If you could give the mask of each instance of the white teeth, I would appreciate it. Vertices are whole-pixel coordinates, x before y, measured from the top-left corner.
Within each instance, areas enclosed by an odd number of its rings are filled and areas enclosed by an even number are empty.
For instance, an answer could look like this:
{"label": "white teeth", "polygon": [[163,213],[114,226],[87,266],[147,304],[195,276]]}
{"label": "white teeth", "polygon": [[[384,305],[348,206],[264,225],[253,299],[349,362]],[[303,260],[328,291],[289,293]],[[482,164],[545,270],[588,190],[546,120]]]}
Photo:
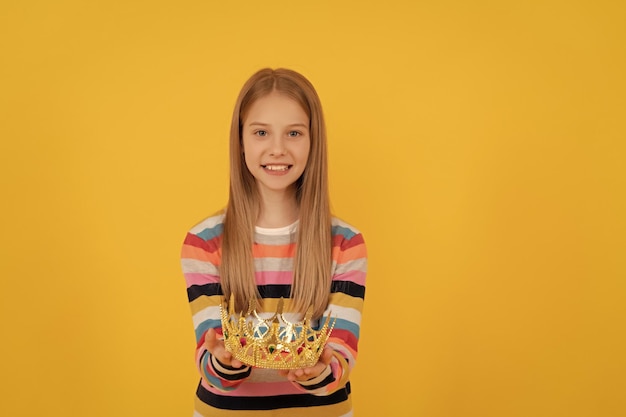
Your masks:
{"label": "white teeth", "polygon": [[285,171],[290,167],[287,165],[265,165],[265,168],[272,171]]}

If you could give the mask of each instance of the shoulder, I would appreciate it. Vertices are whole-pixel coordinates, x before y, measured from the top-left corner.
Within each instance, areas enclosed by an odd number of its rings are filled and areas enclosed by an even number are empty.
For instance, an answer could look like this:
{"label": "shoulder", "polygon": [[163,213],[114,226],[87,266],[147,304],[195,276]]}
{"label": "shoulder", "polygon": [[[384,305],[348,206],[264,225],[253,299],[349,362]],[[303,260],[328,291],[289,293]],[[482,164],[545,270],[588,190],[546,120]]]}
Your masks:
{"label": "shoulder", "polygon": [[332,229],[331,233],[333,238],[340,237],[346,240],[350,240],[357,236],[360,236],[362,240],[362,235],[360,231],[355,227],[349,224],[343,220],[336,217],[332,217],[331,223]]}
{"label": "shoulder", "polygon": [[223,231],[223,227],[225,214],[221,211],[206,218],[192,227],[189,231],[188,234],[199,237],[203,240],[207,241],[222,235]]}
{"label": "shoulder", "polygon": [[[337,276],[342,276],[341,280],[345,280],[347,271],[358,271],[359,274],[364,274],[367,268],[367,248],[362,233],[355,227],[339,218],[333,217],[331,222],[332,226],[331,238],[332,240],[332,259],[336,266],[334,273]],[[355,278],[362,286],[364,283],[364,276],[359,275],[360,278]]]}
{"label": "shoulder", "polygon": [[363,256],[365,256],[365,242],[362,233],[355,227],[336,217],[333,217],[331,222],[332,228],[331,234],[332,246],[339,249],[340,251],[344,251],[358,247]]}

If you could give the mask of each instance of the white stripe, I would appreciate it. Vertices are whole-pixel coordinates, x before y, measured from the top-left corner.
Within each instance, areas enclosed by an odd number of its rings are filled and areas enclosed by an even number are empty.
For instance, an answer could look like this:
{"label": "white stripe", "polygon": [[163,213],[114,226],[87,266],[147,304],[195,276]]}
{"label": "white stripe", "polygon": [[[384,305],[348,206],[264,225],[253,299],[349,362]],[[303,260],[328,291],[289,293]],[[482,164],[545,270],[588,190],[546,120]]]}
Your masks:
{"label": "white stripe", "polygon": [[221,319],[220,306],[213,306],[205,308],[193,315],[192,319],[194,327],[196,330],[200,324],[209,319]]}
{"label": "white stripe", "polygon": [[360,259],[353,260],[342,264],[338,264],[334,263],[333,265],[334,275],[355,271],[363,272],[367,272],[367,258],[358,258]]}
{"label": "white stripe", "polygon": [[259,368],[253,367],[250,375],[245,382],[258,383],[263,383],[263,384],[275,382],[285,382],[285,377],[279,374],[278,370],[263,368]]}
{"label": "white stripe", "polygon": [[337,318],[349,321],[357,324],[358,325],[360,324],[362,317],[361,312],[353,308],[345,307],[340,306],[335,304],[329,304],[327,308],[324,313],[324,317],[330,315],[331,320],[336,317]]}
{"label": "white stripe", "polygon": [[219,276],[219,272],[216,266],[211,263],[210,262],[187,258],[182,258],[181,260],[182,268],[185,273],[202,273],[217,276]]}
{"label": "white stripe", "polygon": [[259,272],[268,271],[274,272],[277,271],[293,271],[293,258],[283,258],[265,257],[263,258],[257,258],[254,260],[255,266],[255,271]]}
{"label": "white stripe", "polygon": [[224,214],[223,213],[207,218],[196,225],[190,229],[190,233],[197,235],[199,233],[206,229],[210,229],[223,222],[224,218]]}
{"label": "white stripe", "polygon": [[266,228],[255,226],[255,231],[260,234],[268,236],[280,236],[289,235],[295,232],[299,223],[299,220],[296,221],[290,225],[282,227],[276,228]]}

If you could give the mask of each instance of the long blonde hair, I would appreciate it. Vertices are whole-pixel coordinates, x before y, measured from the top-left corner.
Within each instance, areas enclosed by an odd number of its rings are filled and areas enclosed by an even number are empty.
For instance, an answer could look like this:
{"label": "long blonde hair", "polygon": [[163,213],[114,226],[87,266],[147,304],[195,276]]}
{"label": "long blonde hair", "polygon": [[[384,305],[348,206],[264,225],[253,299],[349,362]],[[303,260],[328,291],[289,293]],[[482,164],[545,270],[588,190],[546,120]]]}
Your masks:
{"label": "long blonde hair", "polygon": [[230,180],[229,199],[225,214],[220,272],[222,290],[227,300],[233,293],[237,311],[247,311],[249,301],[261,299],[256,285],[253,252],[254,227],[260,211],[260,198],[254,177],[246,167],[242,146],[242,125],[248,109],[258,99],[276,91],[296,101],[309,116],[310,124],[310,151],[306,167],[302,175],[296,182],[296,199],[299,206],[299,217],[291,294],[294,311],[304,312],[312,306],[315,318],[321,316],[328,303],[331,281],[331,219],[328,186],[326,131],[320,100],[312,84],[303,75],[291,70],[266,68],[255,73],[244,85],[237,99],[232,119],[230,135]]}

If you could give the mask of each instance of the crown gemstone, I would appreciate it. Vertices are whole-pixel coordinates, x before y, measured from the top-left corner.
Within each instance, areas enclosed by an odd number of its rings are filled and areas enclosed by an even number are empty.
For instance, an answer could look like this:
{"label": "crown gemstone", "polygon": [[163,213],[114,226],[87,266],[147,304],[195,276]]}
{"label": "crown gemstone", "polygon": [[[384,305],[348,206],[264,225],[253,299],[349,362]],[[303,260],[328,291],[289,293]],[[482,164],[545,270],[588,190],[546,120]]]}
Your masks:
{"label": "crown gemstone", "polygon": [[312,366],[317,363],[334,327],[336,319],[331,320],[330,313],[316,330],[312,325],[312,307],[307,310],[303,321],[295,323],[288,321],[283,314],[284,299],[280,299],[275,313],[268,319],[261,318],[256,309],[256,302],[251,302],[246,313],[236,313],[234,306],[234,298],[231,294],[229,303],[223,302],[221,308],[221,319],[226,349],[237,359],[243,363],[260,368],[279,369],[298,369]]}

